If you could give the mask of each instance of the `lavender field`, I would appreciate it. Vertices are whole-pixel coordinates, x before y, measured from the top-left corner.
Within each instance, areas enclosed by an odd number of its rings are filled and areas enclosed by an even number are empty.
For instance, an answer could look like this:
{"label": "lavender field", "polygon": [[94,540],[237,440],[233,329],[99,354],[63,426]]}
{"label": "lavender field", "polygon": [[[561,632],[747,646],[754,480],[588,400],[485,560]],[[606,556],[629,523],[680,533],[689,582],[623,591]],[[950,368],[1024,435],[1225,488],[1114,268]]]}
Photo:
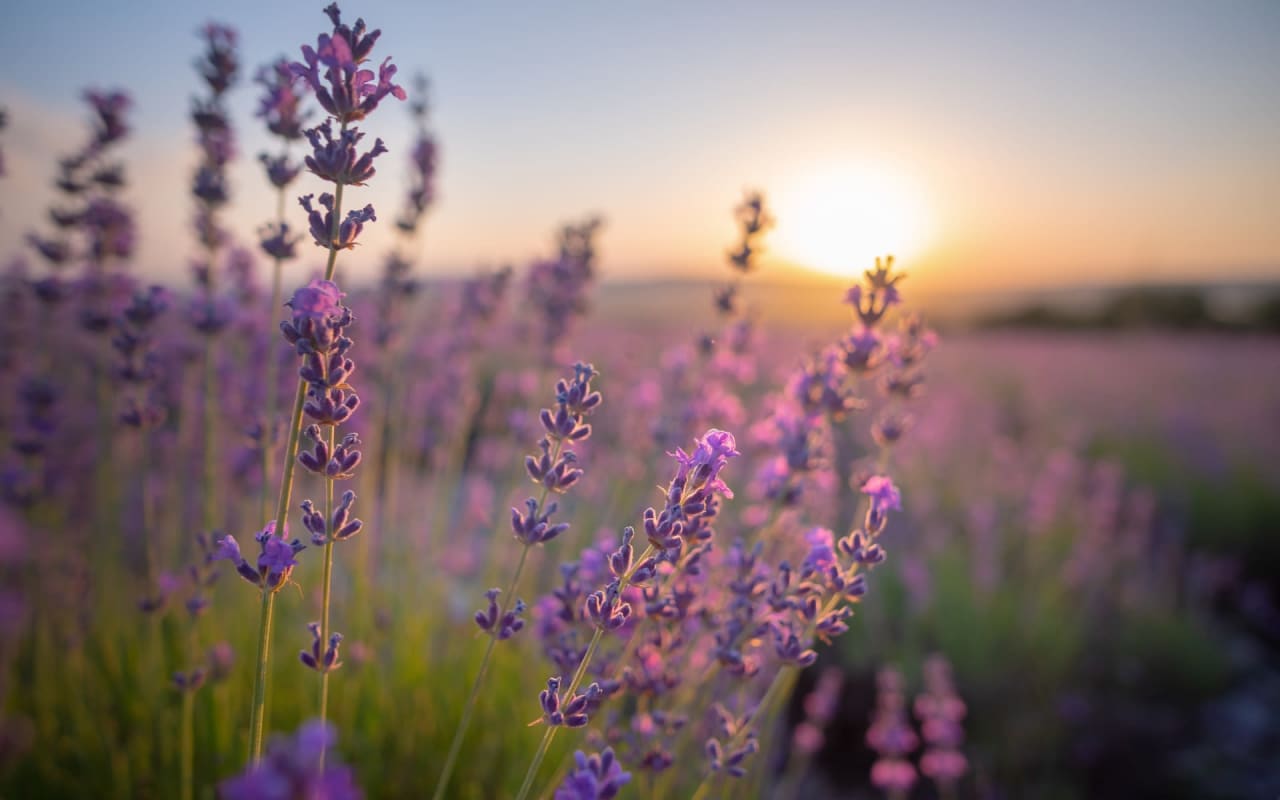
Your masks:
{"label": "lavender field", "polygon": [[[807,278],[770,258],[793,229],[767,184],[722,197],[719,216],[690,224],[716,235],[714,272],[658,281],[608,270],[616,217],[590,209],[548,228],[535,257],[456,273],[429,268],[450,144],[436,129],[426,81],[378,10],[331,5],[269,32],[281,60],[250,64],[237,29],[213,21],[188,40],[190,167],[182,194],[156,200],[150,161],[134,147],[136,98],[129,88],[99,88],[86,68],[74,146],[46,165],[14,161],[5,134],[30,129],[23,103],[5,101],[0,182],[38,173],[54,190],[37,223],[0,242],[0,446],[0,798],[219,798],[223,800],[745,798],[1277,798],[1280,781],[1280,338],[1258,330],[985,329],[955,309],[908,257],[849,254],[839,278]],[[163,274],[138,268],[158,201],[188,216]],[[22,190],[0,200],[0,214],[24,214]]]}

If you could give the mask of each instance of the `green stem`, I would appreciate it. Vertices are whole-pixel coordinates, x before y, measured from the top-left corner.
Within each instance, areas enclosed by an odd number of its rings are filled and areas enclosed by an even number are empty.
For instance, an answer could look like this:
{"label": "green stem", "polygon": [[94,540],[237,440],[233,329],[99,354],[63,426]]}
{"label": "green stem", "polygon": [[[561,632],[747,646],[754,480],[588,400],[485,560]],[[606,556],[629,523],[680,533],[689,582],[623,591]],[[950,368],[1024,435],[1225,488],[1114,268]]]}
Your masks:
{"label": "green stem", "polygon": [[[528,770],[516,800],[525,800],[532,787],[538,769],[552,741],[559,726],[548,725]],[[602,639],[604,628],[598,626],[564,696],[571,700],[582,681],[590,663]],[[632,576],[637,568],[651,557],[656,549],[653,544],[649,544],[625,574],[619,578],[618,593],[619,597],[628,588]]]}
{"label": "green stem", "polygon": [[[331,587],[333,567],[334,531],[327,531],[324,553],[321,623],[320,632],[320,652],[323,659],[329,636]],[[329,671],[321,660],[320,720],[323,725],[327,720],[327,708]],[[334,480],[326,475],[324,516],[326,528],[330,525],[333,517],[334,493]],[[335,428],[331,425],[325,428],[326,443],[330,454],[334,452]],[[319,760],[319,769],[323,772],[326,749],[322,747]]]}
{"label": "green stem", "polygon": [[182,703],[181,737],[180,794],[182,800],[192,800],[194,793],[194,692],[190,689],[184,689]]}
{"label": "green stem", "polygon": [[[441,800],[447,787],[476,704],[484,678],[487,672],[492,654],[497,642],[497,631],[490,631],[490,640],[478,671],[466,704],[433,796],[433,800]],[[515,602],[514,597],[531,546],[525,542],[515,571],[506,592],[500,597],[498,625]],[[535,517],[541,514],[549,494],[549,488],[544,484],[537,503]],[[557,439],[551,453],[551,459],[554,464],[563,449],[563,441]]]}
{"label": "green stem", "polygon": [[[731,738],[725,746],[724,751],[727,756],[742,744],[745,734],[750,731],[754,718],[767,711],[774,701],[775,697],[789,681],[785,677],[794,667],[788,664],[780,668],[757,707],[755,712],[751,715],[753,719],[747,720],[743,725],[738,734]],[[691,800],[705,800],[720,772],[711,772],[706,775],[693,796]]]}
{"label": "green stem", "polygon": [[[270,487],[266,476],[270,473],[272,450],[272,436],[278,412],[279,361],[268,346],[266,369],[266,422],[263,430],[262,451],[262,471],[263,479],[261,497],[261,515],[264,519],[270,512]],[[270,335],[276,315],[282,303],[282,260],[276,257],[273,262],[271,301],[268,310],[268,335]],[[284,224],[285,189],[281,188],[277,193],[277,206],[276,210],[277,224]]]}
{"label": "green stem", "polygon": [[[203,489],[202,524],[204,531],[211,532],[216,528],[217,510],[217,443],[214,404],[217,382],[215,337],[211,334],[205,337],[202,412],[203,442]],[[215,266],[218,250],[217,243],[210,243],[207,249],[208,299],[211,304],[214,298],[216,274]]]}
{"label": "green stem", "polygon": [[[332,242],[336,242],[338,238],[341,219],[340,215],[342,203],[344,184],[336,184],[333,212],[331,236]],[[325,280],[332,280],[336,265],[337,249],[335,245],[331,243],[325,271]],[[342,130],[346,131],[346,125],[344,124]]]}
{"label": "green stem", "polygon": [[262,593],[257,661],[253,705],[251,711],[250,734],[250,762],[256,764],[261,760],[266,696],[266,686],[273,615],[274,592],[264,589]]}
{"label": "green stem", "polygon": [[[272,623],[274,592],[264,587],[262,593],[256,675],[250,726],[250,759],[254,764],[260,761],[262,749],[270,639]],[[282,536],[290,502],[294,469],[300,434],[300,423],[306,396],[306,382],[300,380],[297,388],[290,429],[290,436],[286,450],[282,480],[276,513],[276,534]]]}
{"label": "green stem", "polygon": [[205,346],[202,416],[203,438],[203,487],[202,528],[207,532],[214,530],[216,526],[216,494],[217,468],[216,437],[214,421],[214,399],[216,388],[216,373],[215,352],[212,337],[208,337]]}
{"label": "green stem", "polygon": [[[517,795],[517,800],[525,800],[536,777],[537,772],[560,725],[547,725],[537,750],[524,778],[522,785]],[[586,652],[564,697],[572,699],[576,690],[579,685],[588,665],[596,650],[602,637],[603,628],[597,627]]]}
{"label": "green stem", "polygon": [[[261,760],[265,712],[270,640],[273,613],[274,591],[264,587],[261,608],[257,667],[250,727],[250,761],[256,764]],[[307,381],[299,379],[289,430],[289,438],[284,457],[284,466],[275,519],[275,534],[283,537],[291,497],[293,478],[307,388]],[[336,266],[337,249],[334,243],[339,235],[343,183],[336,184],[334,205],[332,211],[331,239],[325,273],[325,280],[331,280]]]}
{"label": "green stem", "polygon": [[155,586],[158,565],[154,539],[153,523],[149,499],[149,482],[148,478],[151,465],[152,441],[150,430],[144,427],[140,437],[142,447],[139,455],[138,474],[140,505],[139,526],[145,564],[145,577],[149,586]]}
{"label": "green stem", "polygon": [[[497,641],[497,631],[491,631],[490,638],[450,747],[445,764],[433,795],[433,800],[441,800],[446,790],[479,696]],[[500,604],[498,625],[509,610],[528,556],[531,546],[525,543],[513,576]],[[539,502],[539,510],[543,504]],[[544,490],[543,501],[546,495]]]}

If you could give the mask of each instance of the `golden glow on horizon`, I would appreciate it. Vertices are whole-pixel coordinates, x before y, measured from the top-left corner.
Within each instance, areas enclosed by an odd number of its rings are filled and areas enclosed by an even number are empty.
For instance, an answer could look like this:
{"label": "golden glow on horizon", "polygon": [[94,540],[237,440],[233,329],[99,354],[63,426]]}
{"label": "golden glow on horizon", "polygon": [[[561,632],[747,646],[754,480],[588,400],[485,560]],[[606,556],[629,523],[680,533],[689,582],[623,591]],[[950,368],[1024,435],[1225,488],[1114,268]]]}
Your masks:
{"label": "golden glow on horizon", "polygon": [[892,254],[901,261],[917,255],[924,249],[929,233],[929,211],[911,181],[905,176],[877,166],[861,165],[839,165],[805,175],[778,191],[774,212],[779,223],[769,245],[782,257],[806,267],[841,277],[855,276],[874,265],[875,257]]}

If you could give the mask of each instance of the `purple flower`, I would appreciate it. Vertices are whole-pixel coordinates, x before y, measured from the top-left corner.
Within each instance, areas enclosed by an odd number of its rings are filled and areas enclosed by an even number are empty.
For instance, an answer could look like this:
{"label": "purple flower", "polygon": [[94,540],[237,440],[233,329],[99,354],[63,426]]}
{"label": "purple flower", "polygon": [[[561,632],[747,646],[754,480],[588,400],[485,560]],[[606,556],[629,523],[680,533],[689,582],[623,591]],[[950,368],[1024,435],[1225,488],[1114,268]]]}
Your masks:
{"label": "purple flower", "polygon": [[373,159],[387,151],[381,139],[376,139],[373,148],[363,154],[357,153],[357,145],[365,134],[352,127],[340,131],[338,137],[334,139],[331,120],[326,120],[320,125],[305,132],[313,150],[312,154],[305,157],[305,164],[311,172],[324,180],[338,184],[361,186],[375,174]]}
{"label": "purple flower", "polygon": [[330,634],[327,645],[322,642],[320,623],[312,622],[307,626],[313,638],[311,649],[300,651],[299,655],[301,662],[310,669],[323,673],[333,671],[341,667],[342,663],[339,659],[339,647],[343,639],[342,634],[334,632]]}
{"label": "purple flower", "polygon": [[263,251],[274,258],[282,261],[296,258],[296,246],[301,237],[300,235],[290,236],[288,224],[282,222],[278,224],[269,224],[262,229],[260,245]]}
{"label": "purple flower", "polygon": [[487,608],[476,612],[474,618],[478,627],[494,636],[499,640],[508,639],[523,628],[525,623],[521,616],[525,611],[527,607],[524,601],[517,599],[514,607],[504,613],[500,610],[497,599],[501,592],[498,588],[493,588],[485,592],[485,597],[488,602]]}
{"label": "purple flower", "polygon": [[575,767],[554,794],[554,800],[609,800],[617,795],[621,788],[629,782],[631,777],[630,773],[623,771],[611,748],[606,747],[602,752],[588,756],[581,751],[575,752]]}
{"label": "purple flower", "polygon": [[341,302],[345,295],[334,282],[321,279],[314,279],[305,286],[295,290],[293,297],[285,304],[290,307],[294,321],[308,320],[322,321],[342,316],[344,307]]}
{"label": "purple flower", "polygon": [[272,156],[265,154],[260,154],[259,159],[263,165],[270,183],[278,189],[283,189],[290,185],[301,172],[301,165],[291,163],[286,155]]}
{"label": "purple flower", "polygon": [[878,366],[883,357],[883,348],[880,335],[872,328],[860,325],[842,341],[843,360],[846,367],[855,372],[861,373],[869,371]]}
{"label": "purple flower", "polygon": [[324,215],[312,206],[312,194],[298,198],[300,203],[308,215],[309,229],[317,246],[338,250],[354,248],[365,223],[376,221],[373,205],[367,205],[362,209],[349,211],[339,227],[335,238],[333,227],[333,217],[334,199],[331,194],[324,193],[319,196],[319,204],[325,211]]}
{"label": "purple flower", "polygon": [[238,63],[235,51],[237,40],[237,32],[230,27],[214,23],[209,23],[200,31],[206,42],[207,48],[202,60],[196,63],[198,70],[209,86],[215,96],[223,94],[233,83],[238,72]]}
{"label": "purple flower", "polygon": [[337,738],[333,727],[317,721],[303,724],[293,738],[276,738],[269,744],[266,756],[260,763],[250,766],[245,773],[222,782],[219,786],[219,797],[223,800],[361,800],[364,796],[355,782],[354,775],[350,768],[338,764],[332,756],[326,759],[324,769],[318,769],[321,754],[331,749]]}
{"label": "purple flower", "polygon": [[547,689],[540,692],[539,699],[543,713],[542,717],[530,724],[544,723],[551,726],[584,727],[588,721],[588,712],[592,704],[600,698],[603,691],[598,683],[591,683],[584,692],[562,700],[560,689],[561,678],[557,677],[548,679]]}
{"label": "purple flower", "polygon": [[360,66],[368,57],[381,32],[377,30],[367,33],[364,21],[359,18],[353,28],[341,23],[339,7],[334,2],[324,10],[335,26],[332,35],[321,34],[314,49],[306,45],[302,47],[303,62],[290,65],[294,73],[306,80],[314,92],[319,103],[334,119],[344,124],[364,119],[388,94],[404,101],[406,95],[403,89],[391,82],[397,70],[387,57],[376,73]]}
{"label": "purple flower", "polygon": [[733,494],[729,487],[717,476],[728,460],[741,454],[736,449],[735,437],[730,433],[716,429],[710,429],[701,437],[697,439],[693,453],[689,454],[678,448],[674,454],[681,466],[679,477],[684,477],[691,474],[689,479],[692,484],[705,487],[708,492],[718,492],[728,498],[732,498]]}
{"label": "purple flower", "polygon": [[243,578],[254,585],[276,591],[286,582],[297,562],[294,556],[306,547],[298,540],[287,541],[284,537],[275,536],[275,522],[271,521],[255,537],[261,548],[255,567],[244,558],[238,544],[232,536],[226,535],[216,541],[214,547],[209,554],[209,561],[229,560]]}
{"label": "purple flower", "polygon": [[731,776],[737,778],[745,776],[746,770],[743,763],[760,748],[754,733],[749,733],[743,744],[727,754],[719,739],[715,738],[708,739],[704,749],[713,773],[722,771]]}
{"label": "purple flower", "polygon": [[836,556],[834,548],[834,533],[828,528],[816,527],[809,530],[805,535],[806,541],[810,548],[809,552],[804,561],[804,568],[806,572],[823,572],[836,563]]}
{"label": "purple flower", "polygon": [[302,138],[302,126],[306,115],[300,112],[301,98],[296,88],[298,78],[287,59],[281,59],[261,69],[255,79],[265,90],[260,98],[257,115],[265,120],[269,131],[288,142]]}
{"label": "purple flower", "polygon": [[229,533],[217,541],[215,549],[212,556],[213,560],[227,560],[237,564],[244,560],[237,542]]}
{"label": "purple flower", "polygon": [[427,80],[420,75],[415,78],[414,86],[415,100],[411,105],[411,111],[418,121],[418,133],[416,141],[410,151],[410,187],[407,194],[407,202],[396,224],[402,231],[413,232],[434,199],[434,181],[438,156],[436,142],[425,128]]}
{"label": "purple flower", "polygon": [[94,261],[100,264],[111,258],[128,259],[132,254],[136,236],[132,214],[125,206],[108,197],[99,197],[92,200],[81,216],[81,223],[89,240],[89,249]]}
{"label": "purple flower", "polygon": [[926,692],[918,696],[915,702],[915,712],[920,721],[926,749],[920,760],[920,771],[940,784],[953,784],[963,776],[968,768],[967,759],[960,751],[964,736],[961,723],[966,713],[965,703],[955,694],[949,663],[941,655],[933,655],[925,662],[924,669]]}
{"label": "purple flower", "polygon": [[[296,540],[290,542],[265,531],[259,535],[262,550],[258,559],[258,568],[269,588],[277,588],[286,582],[293,568],[298,563],[294,556],[303,546]],[[269,528],[274,531],[274,523]]]}
{"label": "purple flower", "polygon": [[883,476],[872,476],[863,483],[861,491],[870,497],[872,508],[881,512],[889,510],[901,510],[901,498],[900,493],[890,478]]}
{"label": "purple flower", "polygon": [[84,98],[89,102],[97,116],[94,143],[96,148],[101,148],[122,138],[130,131],[124,119],[124,113],[133,105],[130,97],[123,91],[90,90],[85,92]]}
{"label": "purple flower", "polygon": [[29,233],[26,238],[28,243],[44,258],[52,265],[60,265],[66,262],[72,255],[70,246],[66,241],[54,239],[44,239],[33,233]]}
{"label": "purple flower", "polygon": [[[533,482],[541,485],[551,492],[564,493],[579,481],[584,472],[577,465],[577,454],[570,447],[590,437],[592,428],[585,420],[602,402],[602,395],[591,387],[591,381],[598,374],[590,364],[577,363],[572,380],[560,379],[556,385],[556,409],[543,408],[538,417],[545,433],[538,443],[540,454],[527,456],[525,460],[526,471]],[[550,516],[558,509],[555,502],[541,504],[534,498],[527,498],[525,512],[511,508],[512,530],[517,539],[526,544],[545,543],[569,528],[566,523],[550,524]]]}

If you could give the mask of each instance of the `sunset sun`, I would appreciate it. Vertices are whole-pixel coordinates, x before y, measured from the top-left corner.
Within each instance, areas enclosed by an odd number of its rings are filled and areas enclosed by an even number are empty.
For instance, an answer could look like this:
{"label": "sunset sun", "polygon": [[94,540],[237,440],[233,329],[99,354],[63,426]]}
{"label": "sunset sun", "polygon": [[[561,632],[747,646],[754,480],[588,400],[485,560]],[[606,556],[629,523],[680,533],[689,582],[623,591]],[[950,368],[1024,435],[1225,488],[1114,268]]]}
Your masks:
{"label": "sunset sun", "polygon": [[843,165],[814,171],[799,177],[790,185],[782,187],[777,196],[778,228],[772,243],[779,256],[811,269],[840,276],[852,276],[873,264],[876,257],[891,254],[904,259],[921,251],[929,234],[928,212],[919,190],[909,178],[887,169],[870,166]]}

